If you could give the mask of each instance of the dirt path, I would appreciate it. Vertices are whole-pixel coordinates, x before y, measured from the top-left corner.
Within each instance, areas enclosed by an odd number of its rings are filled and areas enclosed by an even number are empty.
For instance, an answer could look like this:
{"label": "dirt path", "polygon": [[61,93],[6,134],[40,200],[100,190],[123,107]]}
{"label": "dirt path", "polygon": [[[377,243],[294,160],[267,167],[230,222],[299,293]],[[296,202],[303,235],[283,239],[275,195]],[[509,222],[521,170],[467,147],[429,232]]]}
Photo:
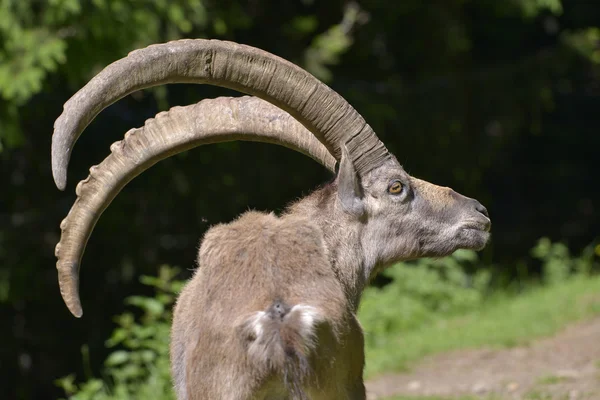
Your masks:
{"label": "dirt path", "polygon": [[422,361],[409,373],[384,376],[366,383],[370,399],[380,399],[394,395],[438,395],[443,396],[480,395],[483,399],[495,394],[499,399],[564,400],[600,400],[600,318],[570,326],[553,337],[534,341],[530,345],[508,349],[488,350],[463,350],[432,356]]}

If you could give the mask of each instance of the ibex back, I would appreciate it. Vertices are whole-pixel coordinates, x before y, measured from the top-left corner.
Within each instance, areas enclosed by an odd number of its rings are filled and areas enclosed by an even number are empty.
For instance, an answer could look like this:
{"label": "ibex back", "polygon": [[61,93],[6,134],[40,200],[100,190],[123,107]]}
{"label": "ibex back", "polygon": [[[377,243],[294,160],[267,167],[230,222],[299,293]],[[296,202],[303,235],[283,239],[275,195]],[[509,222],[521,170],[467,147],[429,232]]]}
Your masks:
{"label": "ibex back", "polygon": [[478,201],[408,175],[394,156],[390,154],[359,114],[339,95],[300,68],[261,50],[229,42],[186,40],[148,47],[110,65],[72,98],[55,124],[52,153],[55,182],[64,189],[70,151],[81,132],[101,109],[134,90],[166,82],[211,83],[254,94],[269,102],[254,97],[208,99],[190,107],[177,107],[146,122],[146,126],[131,131],[111,147],[112,153],[99,166],[90,168],[90,176],[77,187],[78,198],[66,219],[61,223],[62,235],[56,251],[61,294],[75,316],[82,316],[78,292],[78,270],[85,245],[100,214],[128,181],[161,159],[199,145],[230,140],[252,140],[280,144],[305,153],[329,169],[339,166],[335,180],[288,207],[281,216],[250,211],[231,223],[212,227],[202,241],[198,258],[199,267],[177,301],[172,329],[171,358],[174,383],[178,399],[365,399],[362,373],[364,364],[363,335],[356,314],[362,291],[375,274],[394,262],[422,257],[447,255],[460,248],[481,249],[488,242],[491,223],[485,208]]}

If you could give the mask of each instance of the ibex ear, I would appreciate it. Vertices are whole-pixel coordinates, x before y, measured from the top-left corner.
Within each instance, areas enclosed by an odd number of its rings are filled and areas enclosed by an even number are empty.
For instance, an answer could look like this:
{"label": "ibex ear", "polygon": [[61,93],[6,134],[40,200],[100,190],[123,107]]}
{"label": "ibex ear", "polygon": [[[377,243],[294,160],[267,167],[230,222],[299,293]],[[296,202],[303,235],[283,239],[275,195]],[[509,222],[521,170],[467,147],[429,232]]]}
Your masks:
{"label": "ibex ear", "polygon": [[365,210],[363,192],[360,179],[355,169],[351,158],[345,145],[342,148],[342,155],[339,167],[338,179],[338,197],[343,209],[347,212],[358,217],[364,216]]}

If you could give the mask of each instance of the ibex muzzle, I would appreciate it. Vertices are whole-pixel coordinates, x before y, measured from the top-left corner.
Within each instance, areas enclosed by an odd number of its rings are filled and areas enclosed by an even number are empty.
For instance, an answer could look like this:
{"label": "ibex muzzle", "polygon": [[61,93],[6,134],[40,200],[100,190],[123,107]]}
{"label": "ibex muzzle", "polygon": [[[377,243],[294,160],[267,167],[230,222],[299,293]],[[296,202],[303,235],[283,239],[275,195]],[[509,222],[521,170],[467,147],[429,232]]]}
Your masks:
{"label": "ibex muzzle", "polygon": [[420,226],[415,237],[419,238],[437,236],[436,243],[424,244],[422,252],[416,256],[440,255],[449,254],[459,248],[478,250],[482,249],[488,241],[491,223],[487,209],[478,201],[464,196],[447,187],[439,187],[428,182],[413,178],[411,181],[416,195],[413,200],[415,211],[424,217],[421,221],[417,222]]}
{"label": "ibex muzzle", "polygon": [[261,97],[207,99],[193,106],[176,107],[147,121],[144,127],[127,132],[125,139],[110,146],[112,153],[77,186],[78,199],[61,225],[62,235],[56,251],[61,293],[70,311],[79,318],[82,314],[78,291],[78,271],[85,245],[99,216],[128,181],[163,158],[200,145],[231,140],[250,140],[279,144],[305,153],[332,171],[340,165],[335,180],[288,207],[281,216],[250,211],[231,223],[212,227],[203,238],[198,257],[199,267],[177,301],[172,329],[171,356],[173,377],[178,399],[365,399],[362,371],[364,366],[363,335],[355,315],[363,289],[378,271],[395,262],[419,257],[448,255],[457,249],[480,249],[488,242],[491,223],[486,209],[480,203],[450,190],[409,176],[360,115],[343,98],[301,68],[261,50],[228,42],[200,40],[183,40],[138,50],[107,67],[66,103],[63,113],[56,122],[52,150],[53,175],[59,188],[65,187],[67,166],[73,145],[87,124],[105,107],[135,90],[163,83],[186,82],[217,84]]}

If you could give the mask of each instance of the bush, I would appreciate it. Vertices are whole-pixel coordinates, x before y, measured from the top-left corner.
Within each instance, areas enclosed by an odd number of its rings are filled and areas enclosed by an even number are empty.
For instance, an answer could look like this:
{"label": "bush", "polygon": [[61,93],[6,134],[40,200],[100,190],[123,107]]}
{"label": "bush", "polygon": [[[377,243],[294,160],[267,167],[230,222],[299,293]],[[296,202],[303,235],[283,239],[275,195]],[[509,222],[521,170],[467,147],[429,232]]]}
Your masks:
{"label": "bush", "polygon": [[171,310],[176,295],[183,286],[183,282],[173,280],[179,270],[162,265],[158,277],[142,276],[141,283],[155,288],[155,297],[131,296],[125,302],[137,308],[142,314],[137,318],[130,311],[114,318],[118,326],[106,343],[107,346],[117,348],[105,360],[104,379],[92,378],[81,384],[76,384],[74,375],[70,375],[57,381],[58,385],[64,389],[69,399],[76,400],[175,400],[170,377],[168,344],[171,321]]}
{"label": "bush", "polygon": [[383,275],[391,279],[390,283],[381,288],[369,287],[364,293],[359,312],[359,318],[364,328],[367,347],[381,345],[390,334],[412,329],[427,323],[439,315],[447,315],[461,313],[477,307],[481,304],[491,276],[488,270],[479,270],[472,276],[464,272],[466,267],[477,263],[478,259],[475,251],[459,250],[449,257],[441,259],[421,259],[411,263],[399,263],[383,272]]}
{"label": "bush", "polygon": [[531,251],[532,256],[542,262],[542,279],[544,284],[550,285],[562,282],[573,274],[586,275],[590,273],[594,264],[594,260],[595,250],[594,246],[587,246],[579,257],[572,257],[567,246],[562,243],[553,243],[547,238],[541,238],[536,245]]}

